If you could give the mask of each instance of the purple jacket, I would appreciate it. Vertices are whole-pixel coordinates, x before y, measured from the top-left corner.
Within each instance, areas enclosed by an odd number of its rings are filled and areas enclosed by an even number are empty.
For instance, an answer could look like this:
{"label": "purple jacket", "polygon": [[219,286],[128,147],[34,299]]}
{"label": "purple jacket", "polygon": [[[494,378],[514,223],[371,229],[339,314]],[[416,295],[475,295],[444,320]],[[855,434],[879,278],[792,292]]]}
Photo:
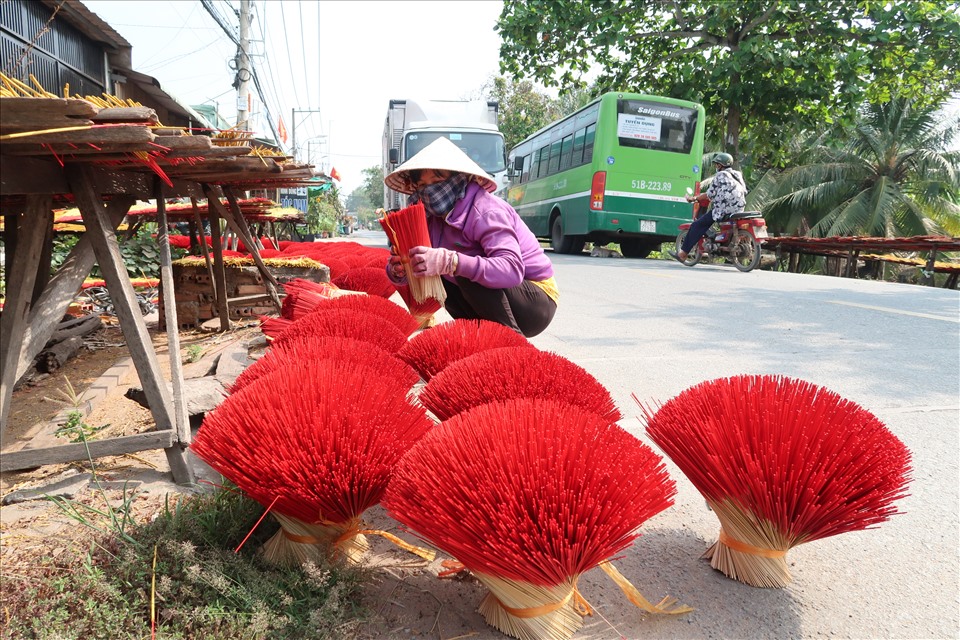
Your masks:
{"label": "purple jacket", "polygon": [[493,290],[517,287],[523,280],[540,281],[554,276],[552,264],[541,248],[539,242],[508,203],[484,190],[477,183],[470,183],[463,198],[456,202],[453,210],[444,218],[429,216],[427,220],[432,246],[445,248],[460,253],[457,274]]}

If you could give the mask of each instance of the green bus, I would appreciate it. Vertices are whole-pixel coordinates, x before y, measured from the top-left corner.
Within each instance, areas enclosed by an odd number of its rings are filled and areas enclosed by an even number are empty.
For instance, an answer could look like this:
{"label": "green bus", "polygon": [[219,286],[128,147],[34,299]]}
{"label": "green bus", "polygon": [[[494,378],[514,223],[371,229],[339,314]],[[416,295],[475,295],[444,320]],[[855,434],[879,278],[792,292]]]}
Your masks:
{"label": "green bus", "polygon": [[705,114],[702,105],[687,101],[641,94],[612,92],[604,94],[577,111],[545,127],[518,144],[507,157],[512,176],[505,196],[537,238],[548,239],[557,253],[580,253],[588,240],[596,244],[619,243],[624,256],[642,258],[659,249],[661,242],[675,240],[681,223],[691,221],[692,206],[684,197],[696,192],[701,175]]}

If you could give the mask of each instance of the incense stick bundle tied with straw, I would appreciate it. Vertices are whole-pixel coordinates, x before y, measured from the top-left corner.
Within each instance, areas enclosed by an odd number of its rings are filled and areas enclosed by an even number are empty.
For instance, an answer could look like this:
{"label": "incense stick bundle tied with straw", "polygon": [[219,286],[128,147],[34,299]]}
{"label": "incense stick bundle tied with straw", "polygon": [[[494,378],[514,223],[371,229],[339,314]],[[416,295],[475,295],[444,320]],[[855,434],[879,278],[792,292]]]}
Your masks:
{"label": "incense stick bundle tied with straw", "polygon": [[410,265],[409,250],[417,246],[432,247],[426,220],[426,213],[421,202],[397,211],[387,214],[378,221],[395,249],[408,276],[407,281],[414,299],[421,303],[430,297],[441,303],[447,298],[441,276],[417,276]]}
{"label": "incense stick bundle tied with straw", "polygon": [[[570,638],[582,625],[582,617],[590,609],[576,587],[580,575],[630,547],[642,523],[671,504],[675,488],[659,456],[611,420],[559,400],[521,398],[475,406],[442,423],[411,448],[398,465],[382,502],[390,514],[413,532],[457,559],[491,590],[479,609],[491,625],[518,639],[560,640]],[[681,613],[690,609],[665,606],[649,608],[659,613]]]}
{"label": "incense stick bundle tied with straw", "polygon": [[651,439],[671,458],[706,499],[722,524],[719,539],[705,554],[712,566],[728,576],[757,587],[784,587],[791,579],[786,560],[787,551],[797,545],[845,532],[871,528],[897,513],[894,502],[905,496],[911,473],[909,449],[870,412],[831,391],[808,382],[777,376],[743,376],[708,381],[686,390],[654,411],[640,403]]}

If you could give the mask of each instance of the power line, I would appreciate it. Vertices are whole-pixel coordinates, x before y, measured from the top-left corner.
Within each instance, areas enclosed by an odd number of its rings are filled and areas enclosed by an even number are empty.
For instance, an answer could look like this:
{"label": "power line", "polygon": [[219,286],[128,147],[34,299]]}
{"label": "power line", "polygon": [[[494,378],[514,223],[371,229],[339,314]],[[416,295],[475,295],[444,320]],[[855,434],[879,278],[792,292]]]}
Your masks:
{"label": "power line", "polygon": [[[293,70],[292,56],[290,50],[289,39],[285,38],[284,40],[288,58],[289,65],[291,82],[293,86],[294,96],[298,105],[301,103],[297,89],[296,81],[293,80],[292,70]],[[287,33],[287,26],[285,16],[284,5],[285,3],[281,2],[279,3],[281,10],[281,15],[284,33]]]}
{"label": "power line", "polygon": [[302,53],[301,58],[304,60],[303,69],[305,81],[305,90],[307,93],[307,109],[311,108],[312,104],[309,77],[307,72],[305,38],[304,35],[304,25],[302,9],[302,3],[298,3],[300,22],[301,47]]}
{"label": "power line", "polygon": [[267,41],[266,17],[267,13],[265,10],[260,12],[261,20],[260,26],[261,34],[261,40],[264,45],[263,52],[263,56],[267,70],[267,76],[273,91],[272,95],[276,104],[279,113],[283,114],[283,108],[282,101],[286,99],[278,89],[274,79],[275,73],[272,66],[270,53],[266,45]]}
{"label": "power line", "polygon": [[201,0],[201,4],[208,13],[221,28],[228,37],[238,48],[240,45],[239,37],[233,32],[232,27],[220,14],[218,9],[213,4],[212,0]]}

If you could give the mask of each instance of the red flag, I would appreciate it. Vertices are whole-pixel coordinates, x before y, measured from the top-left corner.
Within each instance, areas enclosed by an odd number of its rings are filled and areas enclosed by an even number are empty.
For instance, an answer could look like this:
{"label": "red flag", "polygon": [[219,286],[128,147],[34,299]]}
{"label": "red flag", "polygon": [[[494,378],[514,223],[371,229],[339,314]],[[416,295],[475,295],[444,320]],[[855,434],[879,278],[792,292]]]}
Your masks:
{"label": "red flag", "polygon": [[341,177],[339,173],[334,166],[333,168],[332,166],[330,173],[330,177],[335,180],[339,182],[341,179]]}
{"label": "red flag", "polygon": [[278,133],[280,140],[284,143],[286,143],[288,139],[287,131],[283,121],[282,116],[280,116],[278,126]]}

